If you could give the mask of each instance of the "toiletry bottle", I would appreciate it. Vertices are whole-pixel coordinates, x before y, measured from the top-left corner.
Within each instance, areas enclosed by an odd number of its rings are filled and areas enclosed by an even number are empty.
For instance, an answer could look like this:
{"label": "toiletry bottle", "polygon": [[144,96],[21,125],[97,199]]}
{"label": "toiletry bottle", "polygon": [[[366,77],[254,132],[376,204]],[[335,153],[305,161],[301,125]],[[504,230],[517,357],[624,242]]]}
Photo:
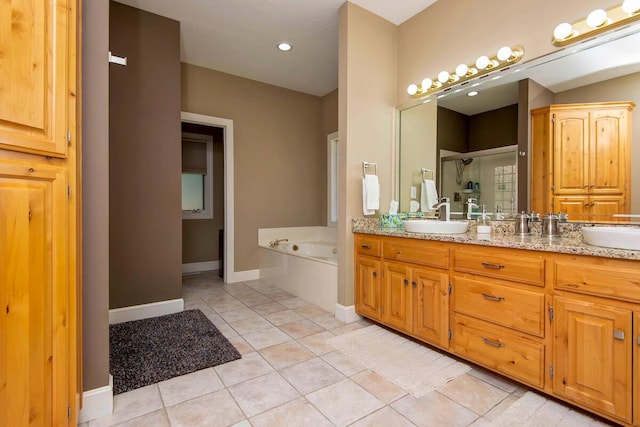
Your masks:
{"label": "toiletry bottle", "polygon": [[482,211],[481,215],[477,219],[477,234],[491,234],[491,222],[490,215],[486,213],[486,205],[482,205]]}

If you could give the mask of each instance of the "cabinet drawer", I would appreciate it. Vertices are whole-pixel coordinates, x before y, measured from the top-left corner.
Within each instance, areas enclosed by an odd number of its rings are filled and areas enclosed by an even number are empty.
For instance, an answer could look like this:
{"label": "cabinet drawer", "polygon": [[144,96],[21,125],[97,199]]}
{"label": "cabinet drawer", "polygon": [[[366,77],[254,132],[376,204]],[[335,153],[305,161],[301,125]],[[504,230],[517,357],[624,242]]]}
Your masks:
{"label": "cabinet drawer", "polygon": [[568,258],[553,261],[554,275],[554,288],[559,289],[631,301],[640,302],[640,262],[614,260],[595,258],[585,259]]}
{"label": "cabinet drawer", "polygon": [[544,385],[544,346],[540,343],[517,336],[492,326],[488,323],[456,315],[454,322],[453,347],[455,353],[504,374],[541,389]]}
{"label": "cabinet drawer", "polygon": [[371,256],[380,257],[381,253],[381,242],[380,238],[373,236],[359,235],[355,235],[355,248],[357,253]]}
{"label": "cabinet drawer", "polygon": [[442,268],[449,268],[449,248],[444,244],[437,242],[396,238],[397,239],[387,239],[383,241],[383,254],[385,258]]}
{"label": "cabinet drawer", "polygon": [[487,247],[482,249],[468,248],[456,248],[454,256],[454,270],[461,272],[466,272],[491,277],[499,278],[539,286],[544,286],[544,272],[545,260],[539,255],[533,254],[526,254],[522,252],[514,250],[505,250]]}
{"label": "cabinet drawer", "polygon": [[497,324],[541,337],[544,337],[544,295],[541,293],[492,284],[481,280],[459,277],[454,278],[454,311],[492,322]]}

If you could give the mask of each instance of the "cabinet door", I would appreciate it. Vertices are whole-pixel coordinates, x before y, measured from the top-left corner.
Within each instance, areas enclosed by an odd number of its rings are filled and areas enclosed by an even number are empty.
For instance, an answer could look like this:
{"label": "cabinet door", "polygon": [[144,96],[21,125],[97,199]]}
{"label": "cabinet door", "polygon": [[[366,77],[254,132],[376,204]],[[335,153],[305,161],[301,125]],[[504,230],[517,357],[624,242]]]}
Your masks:
{"label": "cabinet door", "polygon": [[634,379],[633,381],[635,385],[634,396],[634,425],[640,425],[640,312],[635,312],[634,329],[635,348],[634,352],[635,356],[634,365]]}
{"label": "cabinet door", "polygon": [[563,197],[553,197],[552,210],[555,212],[562,212],[568,214],[570,220],[575,221],[587,221],[589,218],[589,200],[588,196],[577,196],[573,197],[569,196]]}
{"label": "cabinet door", "polygon": [[356,257],[356,285],[355,289],[356,293],[355,298],[356,311],[363,316],[376,320],[380,320],[381,308],[381,263],[378,259],[362,256]]}
{"label": "cabinet door", "polygon": [[623,213],[628,212],[628,208],[624,197],[622,196],[617,197],[613,196],[605,197],[607,196],[591,196],[589,199],[589,219],[592,221],[610,221],[614,220],[619,221],[622,219],[613,217],[614,214]]}
{"label": "cabinet door", "polygon": [[448,333],[449,295],[448,291],[449,281],[449,276],[447,272],[421,268],[413,270],[411,282],[413,289],[413,335],[418,338],[445,348],[449,347]]}
{"label": "cabinet door", "polygon": [[40,425],[65,425],[69,423],[67,412],[69,389],[69,288],[68,269],[66,176],[64,172],[45,166],[12,164],[0,160],[0,385],[0,424],[15,426]]}
{"label": "cabinet door", "polygon": [[75,3],[71,0],[5,2],[0,13],[3,23],[0,27],[0,39],[2,43],[2,64],[0,71],[0,148],[63,157],[67,154],[67,131],[73,129],[74,124],[70,124],[68,119],[75,116],[74,104],[75,88],[75,53],[75,30],[74,15]]}
{"label": "cabinet door", "polygon": [[590,151],[589,178],[590,195],[624,194],[629,189],[627,173],[630,166],[630,154],[627,139],[627,110],[620,110],[612,110],[596,111],[591,113],[589,153]]}
{"label": "cabinet door", "polygon": [[555,112],[554,115],[553,187],[553,192],[558,195],[567,194],[588,194],[589,176],[589,113],[585,111]]}
{"label": "cabinet door", "polygon": [[410,286],[411,274],[411,268],[403,264],[384,262],[383,308],[382,317],[384,323],[390,326],[403,331],[411,332],[412,311],[411,304],[411,293],[412,287]]}
{"label": "cabinet door", "polygon": [[561,297],[554,297],[555,316],[554,325],[554,368],[553,389],[556,394],[596,409],[626,422],[631,422],[632,400],[632,314],[629,310]]}

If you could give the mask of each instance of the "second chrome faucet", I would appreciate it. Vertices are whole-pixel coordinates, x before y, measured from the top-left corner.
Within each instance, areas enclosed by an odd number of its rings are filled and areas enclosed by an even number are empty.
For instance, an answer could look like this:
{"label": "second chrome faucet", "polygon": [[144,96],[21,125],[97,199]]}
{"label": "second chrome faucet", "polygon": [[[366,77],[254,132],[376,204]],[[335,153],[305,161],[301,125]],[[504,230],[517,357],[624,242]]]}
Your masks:
{"label": "second chrome faucet", "polygon": [[438,217],[440,221],[445,221],[450,222],[450,198],[444,197],[439,200],[439,202],[433,206],[434,209],[438,209],[439,212]]}

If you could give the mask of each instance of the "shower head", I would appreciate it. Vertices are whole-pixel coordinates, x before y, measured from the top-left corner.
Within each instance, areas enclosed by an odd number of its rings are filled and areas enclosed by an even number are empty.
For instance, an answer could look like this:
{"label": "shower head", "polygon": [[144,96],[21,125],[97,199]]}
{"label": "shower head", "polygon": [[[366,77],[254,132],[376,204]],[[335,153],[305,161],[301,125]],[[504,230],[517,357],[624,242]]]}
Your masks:
{"label": "shower head", "polygon": [[473,158],[470,158],[466,159],[461,159],[462,164],[466,166],[473,162]]}

